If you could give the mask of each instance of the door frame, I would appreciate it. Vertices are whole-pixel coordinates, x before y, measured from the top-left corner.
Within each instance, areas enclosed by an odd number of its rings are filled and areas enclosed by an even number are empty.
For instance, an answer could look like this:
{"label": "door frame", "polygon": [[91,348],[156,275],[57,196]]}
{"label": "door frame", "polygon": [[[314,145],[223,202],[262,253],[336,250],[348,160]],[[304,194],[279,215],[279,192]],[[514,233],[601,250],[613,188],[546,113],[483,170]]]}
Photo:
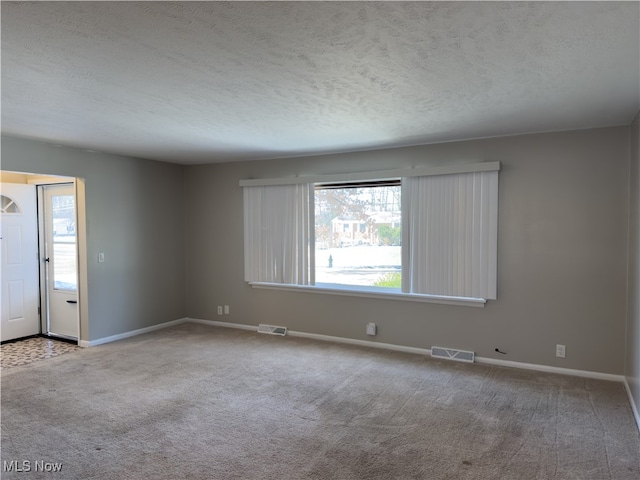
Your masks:
{"label": "door frame", "polygon": [[[38,185],[61,183],[74,183],[76,200],[76,229],[77,243],[78,307],[78,346],[89,347],[89,322],[88,289],[87,225],[86,204],[86,191],[85,180],[79,177],[57,176],[45,174],[36,174],[28,172],[14,172],[28,175],[27,183]],[[40,285],[43,285],[42,280],[43,272],[42,263],[40,263]],[[39,212],[39,222],[43,221]],[[42,307],[42,290],[40,303]],[[41,327],[43,315],[41,312]],[[40,224],[38,231],[42,231]]]}
{"label": "door frame", "polygon": [[[77,229],[78,221],[78,216],[76,179],[68,177],[66,178],[55,178],[51,179],[45,183],[40,182],[36,184],[37,196],[38,218],[38,236],[40,275],[39,274],[40,290],[40,329],[42,334],[78,342],[80,341],[80,310],[81,302],[79,296],[79,267],[78,263],[79,257],[79,237]],[[46,265],[44,259],[52,254],[47,255],[47,213],[45,201],[46,191],[46,187],[55,185],[71,185],[74,193],[74,213],[76,224],[76,280],[78,287],[76,291],[76,295],[78,303],[76,310],[76,327],[75,329],[77,337],[74,339],[66,335],[50,332],[50,313],[51,306],[49,284],[48,271],[51,265]]]}
{"label": "door frame", "polygon": [[[59,175],[52,173],[40,173],[0,169],[0,177],[5,175],[9,178],[15,175],[19,177],[26,176],[26,183],[35,185],[51,183],[67,183],[71,181],[75,184],[76,200],[76,224],[78,264],[78,314],[79,318],[78,345],[82,347],[90,347],[89,334],[88,269],[87,217],[86,198],[86,187],[85,178]],[[21,179],[13,183],[25,183],[25,179]]]}

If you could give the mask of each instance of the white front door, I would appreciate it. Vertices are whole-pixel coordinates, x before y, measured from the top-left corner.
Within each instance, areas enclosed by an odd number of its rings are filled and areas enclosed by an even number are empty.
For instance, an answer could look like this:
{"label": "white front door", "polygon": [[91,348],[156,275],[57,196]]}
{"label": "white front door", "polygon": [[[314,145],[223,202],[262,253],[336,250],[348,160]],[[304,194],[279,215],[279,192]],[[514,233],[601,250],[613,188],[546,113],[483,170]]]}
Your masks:
{"label": "white front door", "polygon": [[2,341],[33,335],[40,333],[40,326],[38,310],[39,298],[36,187],[32,185],[1,183],[0,221],[1,225],[0,255],[1,259],[1,313],[0,336]]}
{"label": "white front door", "polygon": [[46,270],[46,307],[47,311],[46,334],[55,335],[74,339],[78,338],[78,325],[77,284],[78,278],[77,261],[78,255],[76,229],[76,203],[75,188],[73,184],[43,185],[44,221],[44,262]]}

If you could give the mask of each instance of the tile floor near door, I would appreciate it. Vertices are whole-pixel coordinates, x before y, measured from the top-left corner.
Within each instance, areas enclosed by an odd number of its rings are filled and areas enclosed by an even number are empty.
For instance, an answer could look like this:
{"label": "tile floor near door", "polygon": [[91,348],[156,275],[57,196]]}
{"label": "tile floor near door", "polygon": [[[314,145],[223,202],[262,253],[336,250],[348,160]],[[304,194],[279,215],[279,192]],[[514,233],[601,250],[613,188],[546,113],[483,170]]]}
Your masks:
{"label": "tile floor near door", "polygon": [[7,343],[0,345],[0,367],[3,369],[25,365],[70,352],[78,350],[82,347],[68,342],[41,337],[34,337],[23,340]]}

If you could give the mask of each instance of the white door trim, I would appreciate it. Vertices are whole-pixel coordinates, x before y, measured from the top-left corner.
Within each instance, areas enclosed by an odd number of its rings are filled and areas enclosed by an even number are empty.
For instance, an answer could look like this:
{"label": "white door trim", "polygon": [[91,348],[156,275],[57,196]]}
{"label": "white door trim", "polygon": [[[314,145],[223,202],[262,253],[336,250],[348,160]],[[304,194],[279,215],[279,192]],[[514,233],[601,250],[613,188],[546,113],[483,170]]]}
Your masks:
{"label": "white door trim", "polygon": [[[77,219],[77,199],[75,183],[71,178],[65,183],[38,185],[39,204],[43,207],[40,212],[41,221],[40,246],[41,269],[45,274],[41,279],[41,294],[42,328],[43,333],[58,337],[77,340],[79,336],[79,313],[77,289],[78,280]],[[64,224],[55,226],[57,220],[52,202],[54,198],[73,197],[73,243],[68,243],[68,220],[60,219]],[[72,247],[75,261],[73,279],[61,275],[60,266],[64,265],[64,254],[56,248],[67,250]],[[54,287],[54,281],[63,281],[60,285]],[[67,268],[72,265],[67,264]]]}
{"label": "white door trim", "polygon": [[[88,342],[89,332],[88,286],[87,239],[86,204],[86,195],[85,180],[78,177],[58,177],[54,183],[50,177],[40,175],[35,177],[27,182],[38,186],[57,183],[73,183],[75,187],[76,205],[77,263],[78,285],[78,344],[82,341]],[[42,294],[41,304],[42,318],[42,332],[46,331],[44,302],[46,302]],[[44,268],[41,268],[40,286],[46,285],[46,278],[44,274]],[[42,215],[39,215],[39,230],[41,236],[44,232]],[[44,205],[39,203],[39,211],[43,211]],[[40,237],[40,245],[44,244],[44,238]],[[38,202],[42,201],[39,194]]]}

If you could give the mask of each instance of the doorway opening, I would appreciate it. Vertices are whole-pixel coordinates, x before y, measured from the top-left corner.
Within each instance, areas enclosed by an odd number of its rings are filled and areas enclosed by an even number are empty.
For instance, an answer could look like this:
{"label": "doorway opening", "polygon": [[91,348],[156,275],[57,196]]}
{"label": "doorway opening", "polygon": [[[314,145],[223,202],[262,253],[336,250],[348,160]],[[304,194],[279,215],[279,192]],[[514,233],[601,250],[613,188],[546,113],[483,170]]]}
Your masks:
{"label": "doorway opening", "polygon": [[73,183],[52,184],[38,185],[39,225],[39,238],[41,265],[41,280],[40,285],[42,334],[77,341],[79,328],[78,315],[78,261],[76,209],[76,197]]}
{"label": "doorway opening", "polygon": [[[1,171],[2,194],[8,197],[22,195],[17,204],[24,207],[17,215],[17,207],[8,204],[2,211],[2,305],[2,343],[16,339],[35,335],[45,336],[78,344],[87,336],[86,227],[84,200],[84,181],[78,178],[50,176]],[[23,223],[25,228],[12,226],[19,221]]]}

